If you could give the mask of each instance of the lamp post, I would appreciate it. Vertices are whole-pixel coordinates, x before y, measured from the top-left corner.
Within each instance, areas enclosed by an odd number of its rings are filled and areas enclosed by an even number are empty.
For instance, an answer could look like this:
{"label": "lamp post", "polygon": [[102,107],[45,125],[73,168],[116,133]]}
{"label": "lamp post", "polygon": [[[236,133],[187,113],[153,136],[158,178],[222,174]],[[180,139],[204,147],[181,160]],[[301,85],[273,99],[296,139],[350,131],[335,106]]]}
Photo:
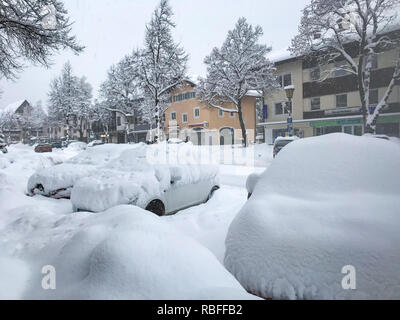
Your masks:
{"label": "lamp post", "polygon": [[292,108],[293,108],[292,103],[293,95],[294,97],[295,87],[292,85],[288,86],[287,86],[283,89],[285,90],[288,101],[288,103],[286,103],[286,106],[289,114],[287,122],[288,126],[288,132],[289,136],[293,136],[293,127]]}

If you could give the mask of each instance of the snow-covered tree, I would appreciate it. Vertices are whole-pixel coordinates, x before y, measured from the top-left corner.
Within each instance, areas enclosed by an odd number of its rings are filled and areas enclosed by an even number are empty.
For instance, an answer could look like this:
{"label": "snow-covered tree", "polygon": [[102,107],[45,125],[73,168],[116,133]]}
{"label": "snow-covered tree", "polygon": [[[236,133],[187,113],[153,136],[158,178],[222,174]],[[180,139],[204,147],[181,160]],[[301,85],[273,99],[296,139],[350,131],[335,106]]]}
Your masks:
{"label": "snow-covered tree", "polygon": [[172,29],[176,26],[172,20],[173,13],[168,0],[162,0],[154,12],[150,21],[146,27],[145,41],[144,48],[134,52],[134,56],[137,62],[137,72],[140,79],[140,86],[142,89],[142,105],[141,103],[142,114],[153,114],[152,124],[154,123],[157,129],[157,134],[154,140],[158,140],[161,134],[162,124],[163,108],[168,102],[172,88],[182,83],[186,73],[188,56],[180,45],[174,42],[172,35]]}
{"label": "snow-covered tree", "polygon": [[[362,104],[364,127],[366,133],[375,133],[377,120],[381,112],[385,108],[396,83],[400,78],[400,71],[399,26],[395,26],[400,4],[400,0],[314,0],[304,9],[298,35],[292,41],[291,51],[298,55],[304,55],[311,58],[317,59],[320,64],[324,65],[342,60],[346,64],[337,64],[333,69],[327,71],[333,72],[339,68],[357,76],[359,93]],[[384,95],[375,108],[369,108],[372,61],[381,51],[395,48],[399,51],[391,81],[388,86]]]}
{"label": "snow-covered tree", "polygon": [[11,142],[10,131],[18,125],[18,120],[14,112],[8,111],[4,111],[0,110],[0,133],[3,133],[4,131],[8,131],[9,134],[7,138],[9,142],[10,140]]}
{"label": "snow-covered tree", "polygon": [[[221,48],[214,48],[209,56],[206,57],[204,62],[207,66],[207,77],[204,79],[200,79],[197,92],[201,101],[208,103],[211,107],[216,108],[225,112],[232,112],[238,114],[241,127],[244,147],[247,145],[247,135],[242,106],[243,99],[250,91],[255,90],[261,93],[267,91],[276,87],[276,78],[274,74],[275,69],[273,65],[266,57],[272,48],[258,43],[263,31],[260,26],[253,27],[252,25],[248,24],[245,18],[240,18],[233,30],[229,31],[226,39]],[[233,104],[234,107],[226,107]]]}
{"label": "snow-covered tree", "polygon": [[83,78],[78,79],[77,92],[77,120],[76,122],[77,128],[80,134],[80,140],[84,139],[84,130],[88,128],[92,105],[92,87],[87,81],[86,77],[81,77]]}
{"label": "snow-covered tree", "polygon": [[84,48],[78,44],[75,37],[71,35],[71,24],[68,17],[68,13],[61,1],[57,0],[0,0],[0,77],[10,78],[14,78],[17,72],[23,68],[24,59],[25,60],[38,64],[49,66],[52,55],[60,50],[69,48],[75,53],[81,52]]}
{"label": "snow-covered tree", "polygon": [[90,111],[90,113],[89,118],[93,128],[94,126],[98,126],[98,130],[100,129],[102,133],[106,134],[107,135],[109,134],[110,126],[112,122],[112,113],[104,104],[104,102],[101,102],[97,100],[96,99]]}
{"label": "snow-covered tree", "polygon": [[52,81],[50,87],[48,106],[48,110],[50,121],[67,127],[67,139],[71,138],[71,130],[76,129],[81,130],[80,137],[83,138],[82,125],[88,119],[89,109],[91,105],[92,93],[92,88],[87,82],[85,78],[79,78],[73,74],[71,65],[69,62],[64,65],[61,75]]}
{"label": "snow-covered tree", "polygon": [[100,96],[102,100],[102,105],[109,109],[111,111],[117,111],[124,115],[133,114],[137,105],[135,102],[137,100],[139,91],[137,69],[136,61],[132,55],[127,55],[119,63],[111,67],[108,72],[106,81],[100,86]]}
{"label": "snow-covered tree", "polygon": [[32,110],[28,110],[28,111],[22,114],[15,113],[15,116],[18,126],[21,130],[22,138],[28,138],[34,135],[37,136],[40,130],[46,122],[47,116],[42,107],[42,102],[38,101],[35,105],[32,106]]}
{"label": "snow-covered tree", "polygon": [[43,102],[39,100],[33,107],[33,109],[31,115],[31,119],[32,127],[36,129],[40,129],[41,128],[46,124],[47,120],[47,115],[43,109],[42,103]]}

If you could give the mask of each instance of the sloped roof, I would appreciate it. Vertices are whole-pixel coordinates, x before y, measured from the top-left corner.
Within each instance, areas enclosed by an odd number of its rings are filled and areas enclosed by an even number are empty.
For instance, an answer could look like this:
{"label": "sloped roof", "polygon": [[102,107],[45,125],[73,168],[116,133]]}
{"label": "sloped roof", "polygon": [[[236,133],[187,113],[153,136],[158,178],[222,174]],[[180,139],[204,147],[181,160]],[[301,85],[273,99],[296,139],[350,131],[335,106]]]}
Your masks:
{"label": "sloped roof", "polygon": [[0,113],[6,113],[10,112],[11,113],[15,113],[18,109],[26,100],[26,99],[18,101],[17,101],[13,103],[9,104],[9,105],[2,109],[0,109]]}

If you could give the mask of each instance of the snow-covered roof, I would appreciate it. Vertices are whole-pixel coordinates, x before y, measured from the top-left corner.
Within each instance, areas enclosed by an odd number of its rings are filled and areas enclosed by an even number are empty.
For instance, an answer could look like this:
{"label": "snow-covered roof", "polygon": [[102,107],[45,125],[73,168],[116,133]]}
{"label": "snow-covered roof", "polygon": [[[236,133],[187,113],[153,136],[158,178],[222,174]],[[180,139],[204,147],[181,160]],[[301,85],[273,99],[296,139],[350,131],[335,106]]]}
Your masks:
{"label": "snow-covered roof", "polygon": [[26,100],[25,99],[23,100],[17,101],[13,103],[9,104],[9,105],[2,109],[0,109],[0,113],[6,113],[10,112],[11,113],[15,113],[17,110]]}
{"label": "snow-covered roof", "polygon": [[294,55],[289,52],[288,48],[283,48],[283,49],[272,51],[267,55],[267,57],[271,62],[275,63],[283,61],[288,60],[295,58],[297,58],[298,57]]}
{"label": "snow-covered roof", "polygon": [[262,93],[261,93],[256,90],[249,90],[246,95],[246,96],[251,97],[262,97]]}

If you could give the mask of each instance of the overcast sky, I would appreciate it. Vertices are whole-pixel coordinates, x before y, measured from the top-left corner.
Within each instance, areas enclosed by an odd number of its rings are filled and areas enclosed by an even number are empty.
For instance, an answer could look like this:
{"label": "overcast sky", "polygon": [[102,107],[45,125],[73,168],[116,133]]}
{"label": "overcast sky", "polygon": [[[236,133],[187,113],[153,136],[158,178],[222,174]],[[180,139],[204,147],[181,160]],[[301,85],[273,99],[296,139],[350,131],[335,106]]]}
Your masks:
{"label": "overcast sky", "polygon": [[[4,92],[0,100],[0,109],[15,101],[26,99],[34,104],[40,99],[46,104],[50,81],[60,73],[63,64],[67,61],[71,61],[75,73],[80,76],[85,75],[94,88],[94,95],[97,95],[99,85],[105,79],[107,70],[111,65],[118,62],[122,57],[143,44],[145,25],[149,20],[159,0],[65,0],[65,4],[74,23],[73,30],[80,43],[87,47],[84,52],[77,57],[66,50],[53,58],[54,63],[50,69],[29,66],[20,75],[18,81],[12,82],[0,81],[0,86]],[[222,45],[228,31],[233,28],[238,18],[242,16],[246,17],[251,24],[260,24],[265,32],[262,42],[273,47],[273,51],[281,52],[289,46],[291,38],[296,34],[301,15],[301,10],[310,0],[203,0],[199,1],[185,0],[171,0],[177,26],[174,32],[175,40],[181,43],[190,56],[189,65],[189,73],[195,75],[205,75],[204,59],[211,51],[213,47]]]}

